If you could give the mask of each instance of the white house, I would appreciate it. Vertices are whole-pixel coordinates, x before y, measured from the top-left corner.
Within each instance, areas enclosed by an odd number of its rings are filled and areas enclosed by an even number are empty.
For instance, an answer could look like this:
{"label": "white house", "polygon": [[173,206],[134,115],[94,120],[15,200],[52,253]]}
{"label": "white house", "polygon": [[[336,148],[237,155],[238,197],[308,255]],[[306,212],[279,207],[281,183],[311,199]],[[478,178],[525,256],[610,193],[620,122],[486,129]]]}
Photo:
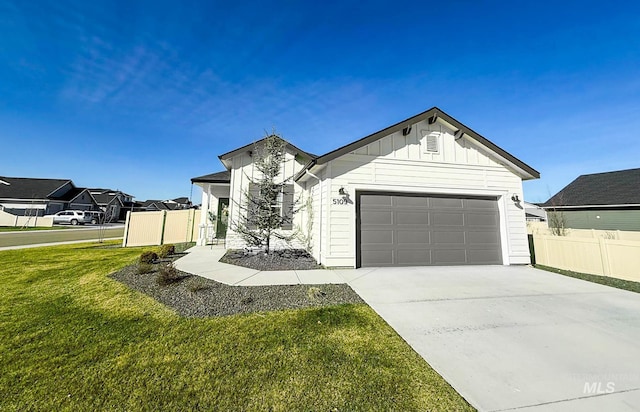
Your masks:
{"label": "white house", "polygon": [[[521,204],[523,198],[522,181],[540,177],[537,171],[442,111],[436,107],[323,155],[315,156],[288,143],[282,176],[291,179],[295,195],[306,207],[295,216],[293,227],[301,236],[295,247],[306,247],[321,264],[330,267],[397,266],[486,264],[528,264],[530,260],[524,210]],[[204,223],[210,211],[218,216],[217,237],[226,237],[226,248],[242,248],[243,242],[227,223],[238,218],[250,177],[255,173],[252,160],[254,143],[218,156],[227,171],[193,178],[192,182],[203,188],[202,217]],[[206,230],[201,231],[200,244],[207,242]]]}

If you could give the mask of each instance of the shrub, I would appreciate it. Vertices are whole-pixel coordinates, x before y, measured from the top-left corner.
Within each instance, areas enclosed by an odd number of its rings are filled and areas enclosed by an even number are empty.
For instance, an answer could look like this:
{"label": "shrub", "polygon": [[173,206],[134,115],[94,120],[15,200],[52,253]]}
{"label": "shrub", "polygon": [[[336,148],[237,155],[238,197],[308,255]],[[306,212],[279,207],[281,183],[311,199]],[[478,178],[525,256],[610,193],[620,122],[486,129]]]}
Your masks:
{"label": "shrub", "polygon": [[321,288],[315,287],[310,287],[307,292],[307,295],[310,300],[315,300],[320,298],[326,295],[327,294],[320,289]]}
{"label": "shrub", "polygon": [[137,273],[140,274],[144,274],[149,273],[154,271],[154,267],[153,265],[148,263],[144,263],[140,262],[137,267]]}
{"label": "shrub", "polygon": [[198,276],[194,276],[188,280],[188,282],[186,286],[189,291],[193,293],[203,290],[209,289],[209,285],[206,279],[203,278]]}
{"label": "shrub", "polygon": [[173,263],[166,263],[161,265],[158,271],[157,281],[159,285],[164,286],[174,283],[180,280],[182,277],[176,268]]}
{"label": "shrub", "polygon": [[160,247],[160,250],[158,254],[160,258],[165,258],[171,255],[175,254],[175,246],[172,244],[165,244]]}
{"label": "shrub", "polygon": [[158,259],[158,255],[155,252],[151,251],[145,251],[140,255],[139,259],[139,263],[142,263],[151,264]]}

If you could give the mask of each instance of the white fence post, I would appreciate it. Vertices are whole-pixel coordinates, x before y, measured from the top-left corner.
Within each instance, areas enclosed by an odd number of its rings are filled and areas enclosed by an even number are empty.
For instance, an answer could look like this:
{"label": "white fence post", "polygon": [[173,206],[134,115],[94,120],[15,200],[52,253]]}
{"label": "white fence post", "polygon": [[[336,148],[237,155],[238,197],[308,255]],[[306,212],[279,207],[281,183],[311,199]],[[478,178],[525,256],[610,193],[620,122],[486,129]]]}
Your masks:
{"label": "white fence post", "polygon": [[127,211],[125,225],[125,229],[123,239],[123,246],[121,247],[126,247],[127,245],[127,241],[129,228],[131,213],[131,211]]}

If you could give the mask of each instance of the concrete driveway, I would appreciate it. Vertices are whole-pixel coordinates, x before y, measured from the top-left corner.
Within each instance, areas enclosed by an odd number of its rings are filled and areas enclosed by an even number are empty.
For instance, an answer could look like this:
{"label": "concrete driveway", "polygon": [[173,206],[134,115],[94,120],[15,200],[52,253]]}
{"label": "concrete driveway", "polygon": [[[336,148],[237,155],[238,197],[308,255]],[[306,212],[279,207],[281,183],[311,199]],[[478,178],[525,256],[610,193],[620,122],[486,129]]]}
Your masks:
{"label": "concrete driveway", "polygon": [[481,411],[529,410],[542,411],[640,411],[640,294],[620,290],[522,266],[474,266],[470,267],[426,267],[359,269],[353,272],[348,284],[372,307],[469,402]]}

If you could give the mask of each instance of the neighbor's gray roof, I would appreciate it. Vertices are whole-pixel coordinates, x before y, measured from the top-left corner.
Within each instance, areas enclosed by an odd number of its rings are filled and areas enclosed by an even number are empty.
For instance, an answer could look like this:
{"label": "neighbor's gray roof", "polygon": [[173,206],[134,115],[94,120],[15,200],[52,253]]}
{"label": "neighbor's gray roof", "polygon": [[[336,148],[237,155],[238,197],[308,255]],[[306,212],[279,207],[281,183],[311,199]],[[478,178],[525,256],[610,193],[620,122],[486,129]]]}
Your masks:
{"label": "neighbor's gray roof", "polygon": [[0,198],[25,199],[46,199],[50,194],[72,180],[68,179],[27,178],[7,177],[0,176],[0,180],[8,183],[10,185],[0,184]]}
{"label": "neighbor's gray roof", "polygon": [[584,175],[580,176],[544,203],[543,206],[548,208],[552,207],[569,206],[588,206],[601,205],[605,206],[618,205],[640,205],[640,168]]}
{"label": "neighbor's gray roof", "polygon": [[230,179],[231,175],[230,171],[223,171],[219,172],[210,174],[197,177],[191,179],[192,183],[230,183]]}

